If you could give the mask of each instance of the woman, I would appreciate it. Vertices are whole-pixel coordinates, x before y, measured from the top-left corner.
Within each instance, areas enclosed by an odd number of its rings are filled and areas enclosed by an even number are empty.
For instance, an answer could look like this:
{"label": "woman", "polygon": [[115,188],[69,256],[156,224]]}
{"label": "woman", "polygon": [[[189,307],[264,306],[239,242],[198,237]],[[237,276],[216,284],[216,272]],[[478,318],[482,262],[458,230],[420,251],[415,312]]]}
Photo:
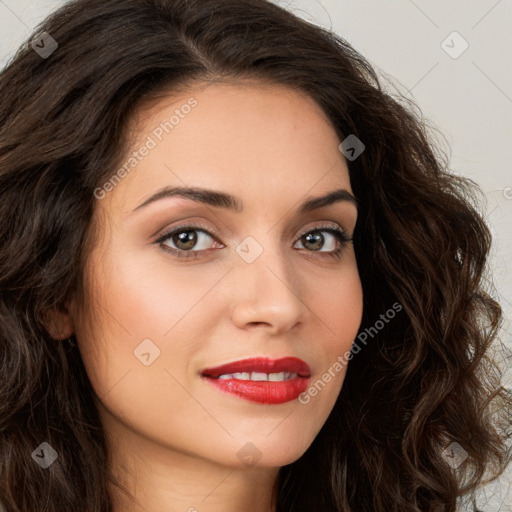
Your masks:
{"label": "woman", "polygon": [[340,37],[308,23],[265,0],[75,0],[54,13],[0,75],[1,374],[1,457],[0,500],[8,511],[309,511],[455,511],[460,496],[472,497],[490,467],[498,477],[510,460],[505,441],[510,429],[511,398],[500,385],[500,369],[488,353],[501,325],[501,307],[482,287],[491,237],[474,201],[474,182],[448,173],[442,156],[416,115],[383,91],[372,67]]}

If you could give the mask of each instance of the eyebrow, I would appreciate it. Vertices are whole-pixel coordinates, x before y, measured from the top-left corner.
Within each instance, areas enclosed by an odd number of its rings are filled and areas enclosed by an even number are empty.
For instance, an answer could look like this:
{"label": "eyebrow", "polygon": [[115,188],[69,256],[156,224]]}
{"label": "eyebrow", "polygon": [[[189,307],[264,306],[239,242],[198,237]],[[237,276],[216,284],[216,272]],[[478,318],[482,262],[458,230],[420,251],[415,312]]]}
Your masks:
{"label": "eyebrow", "polygon": [[[222,208],[239,213],[244,209],[243,202],[235,196],[222,192],[213,190],[195,187],[178,187],[168,186],[159,190],[134,209],[133,213],[145,207],[154,202],[165,198],[174,197],[182,197],[218,208]],[[344,201],[354,204],[357,209],[358,201],[347,189],[337,189],[323,196],[309,199],[302,203],[297,213],[302,214],[336,203]]]}

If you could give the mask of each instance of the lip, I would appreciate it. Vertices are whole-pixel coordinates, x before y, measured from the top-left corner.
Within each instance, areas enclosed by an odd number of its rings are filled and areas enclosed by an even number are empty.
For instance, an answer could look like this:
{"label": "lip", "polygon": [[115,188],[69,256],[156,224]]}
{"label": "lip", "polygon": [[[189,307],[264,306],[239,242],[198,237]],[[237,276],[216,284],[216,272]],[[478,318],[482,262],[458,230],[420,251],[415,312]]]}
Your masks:
{"label": "lip", "polygon": [[215,378],[223,374],[228,374],[246,372],[253,372],[274,373],[285,372],[296,373],[301,377],[310,377],[310,366],[304,361],[295,357],[288,357],[277,359],[273,359],[262,357],[256,357],[236,361],[212,368],[207,368],[202,371],[202,375]]}
{"label": "lip", "polygon": [[[237,361],[214,367],[204,369],[201,373],[201,377],[216,389],[222,392],[231,394],[252,402],[267,404],[279,404],[291,401],[297,398],[309,385],[311,371],[309,365],[302,360],[294,357],[288,357],[277,359],[273,359],[262,357],[257,357]],[[286,372],[298,374],[295,378],[282,381],[255,381],[232,378],[226,379],[218,379],[221,374],[247,373],[247,372],[275,373]]]}

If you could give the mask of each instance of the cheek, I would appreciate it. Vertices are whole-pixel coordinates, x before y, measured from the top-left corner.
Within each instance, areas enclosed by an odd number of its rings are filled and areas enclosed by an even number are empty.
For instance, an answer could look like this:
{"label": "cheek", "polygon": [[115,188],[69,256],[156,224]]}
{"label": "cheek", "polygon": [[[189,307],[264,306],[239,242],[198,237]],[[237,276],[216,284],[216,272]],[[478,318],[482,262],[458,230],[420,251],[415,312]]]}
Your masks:
{"label": "cheek", "polygon": [[348,263],[336,278],[321,281],[324,285],[321,289],[317,286],[313,286],[308,305],[313,310],[324,335],[318,340],[323,352],[322,363],[317,369],[316,373],[305,393],[299,399],[299,403],[316,418],[315,427],[320,429],[334,405],[342,386],[350,360],[347,358],[361,324],[363,309],[363,292],[356,264],[354,259],[352,264]]}
{"label": "cheek", "polygon": [[133,255],[127,253],[121,258],[109,280],[108,295],[103,293],[103,301],[109,305],[109,309],[133,338],[144,338],[154,336],[158,339],[168,335],[186,319],[192,310],[199,308],[203,309],[201,302],[208,302],[208,294],[225,272],[218,265],[200,273],[192,266],[167,259],[165,253],[158,255],[156,247],[154,250],[145,250]]}
{"label": "cheek", "polygon": [[344,268],[338,277],[323,281],[324,285],[321,289],[316,285],[310,299],[313,301],[312,309],[318,316],[330,335],[327,342],[327,350],[330,354],[331,358],[340,355],[350,347],[357,334],[361,323],[363,311],[363,291],[356,264],[354,260]]}
{"label": "cheek", "polygon": [[[90,377],[97,387],[98,396],[105,393],[129,371],[131,380],[138,378],[135,374],[141,370],[170,368],[174,374],[177,369],[187,368],[189,360],[212,331],[215,325],[214,313],[219,311],[218,301],[214,304],[212,290],[226,272],[218,266],[202,273],[199,279],[197,269],[180,267],[163,256],[157,259],[148,251],[136,256],[127,251],[120,255],[111,249],[108,258],[97,258],[91,267],[95,270],[94,280],[97,284],[88,290],[98,316],[93,323],[89,318],[75,326],[78,339],[86,340],[82,344],[82,355]],[[146,367],[142,364],[143,355],[150,352],[151,365]],[[143,389],[142,381],[137,388]]]}

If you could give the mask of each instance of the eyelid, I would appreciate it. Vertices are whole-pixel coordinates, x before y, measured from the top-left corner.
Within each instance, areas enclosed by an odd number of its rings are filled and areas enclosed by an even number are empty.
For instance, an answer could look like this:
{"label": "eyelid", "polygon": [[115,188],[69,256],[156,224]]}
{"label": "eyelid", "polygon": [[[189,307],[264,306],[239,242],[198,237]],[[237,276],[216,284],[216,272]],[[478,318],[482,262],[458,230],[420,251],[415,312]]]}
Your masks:
{"label": "eyelid", "polygon": [[347,231],[339,224],[335,222],[331,221],[324,221],[317,225],[314,225],[304,230],[298,235],[298,239],[305,235],[313,231],[320,231],[326,228],[332,228],[336,230],[340,230],[345,233],[347,237],[349,236]]}
{"label": "eyelid", "polygon": [[[155,241],[154,243],[158,243],[169,236],[172,233],[177,231],[181,229],[186,230],[203,230],[209,234],[213,234],[217,237],[221,237],[220,236],[217,231],[212,227],[206,224],[199,222],[190,221],[188,222],[184,222],[180,224],[174,226],[162,232]],[[218,239],[217,242],[221,243]]]}

